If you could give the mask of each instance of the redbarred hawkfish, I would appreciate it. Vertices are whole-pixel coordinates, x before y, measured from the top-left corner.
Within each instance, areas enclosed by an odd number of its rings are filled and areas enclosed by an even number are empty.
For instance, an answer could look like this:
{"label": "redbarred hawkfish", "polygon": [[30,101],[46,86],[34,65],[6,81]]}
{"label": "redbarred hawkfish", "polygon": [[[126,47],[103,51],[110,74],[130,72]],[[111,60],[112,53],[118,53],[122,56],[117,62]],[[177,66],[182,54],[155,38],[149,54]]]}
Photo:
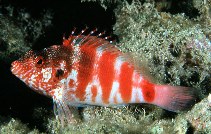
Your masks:
{"label": "redbarred hawkfish", "polygon": [[63,39],[63,45],[54,45],[39,52],[29,51],[21,59],[12,62],[11,72],[19,78],[35,91],[47,96],[53,98],[55,111],[56,116],[63,122],[65,120],[69,122],[73,121],[71,109],[83,105],[88,105],[109,106],[122,105],[132,103],[147,103],[156,105],[170,111],[176,112],[188,109],[194,103],[195,99],[193,90],[187,87],[154,84],[145,76],[144,69],[135,65],[131,57],[126,54],[122,53],[119,49],[104,38],[100,38],[97,36],[93,36],[93,31],[86,35],[81,34],[85,31],[83,31],[78,35],[71,34],[68,39]]}

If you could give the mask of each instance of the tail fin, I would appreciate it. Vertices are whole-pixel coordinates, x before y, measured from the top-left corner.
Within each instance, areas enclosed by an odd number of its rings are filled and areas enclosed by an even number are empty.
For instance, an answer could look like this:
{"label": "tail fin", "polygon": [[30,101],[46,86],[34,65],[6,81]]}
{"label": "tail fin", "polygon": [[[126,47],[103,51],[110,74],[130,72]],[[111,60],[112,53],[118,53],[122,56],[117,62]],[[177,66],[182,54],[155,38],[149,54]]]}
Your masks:
{"label": "tail fin", "polygon": [[177,86],[161,85],[156,85],[155,87],[155,91],[156,95],[154,102],[153,100],[153,104],[154,104],[165,109],[170,111],[177,112],[181,111],[188,110],[193,106],[197,99],[195,91],[193,89],[186,87]]}

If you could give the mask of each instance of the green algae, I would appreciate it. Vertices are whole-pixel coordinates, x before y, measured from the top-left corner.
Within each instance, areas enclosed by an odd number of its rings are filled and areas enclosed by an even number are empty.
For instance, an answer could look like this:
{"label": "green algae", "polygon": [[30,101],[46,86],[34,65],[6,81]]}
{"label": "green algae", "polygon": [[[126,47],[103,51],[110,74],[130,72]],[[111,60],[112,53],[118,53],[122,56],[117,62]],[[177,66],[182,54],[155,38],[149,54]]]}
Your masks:
{"label": "green algae", "polygon": [[[7,133],[16,134],[40,134],[38,130],[37,129],[31,130],[29,129],[27,125],[22,123],[20,120],[12,118],[10,118],[8,124],[7,122],[3,123],[0,124],[0,133],[3,134],[9,134]],[[4,121],[3,117],[0,117],[1,122],[3,119]]]}
{"label": "green algae", "polygon": [[63,128],[61,128],[61,126],[58,120],[52,119],[54,120],[49,120],[48,129],[49,133],[66,133],[70,132],[79,133],[79,132],[86,133],[128,133],[145,132],[142,130],[145,130],[146,126],[144,125],[148,124],[149,126],[155,121],[157,117],[161,116],[161,109],[158,109],[157,112],[151,113],[145,111],[145,108],[141,108],[137,106],[127,106],[125,107],[118,107],[114,108],[102,107],[90,107],[84,108],[83,112],[82,113],[82,122],[81,122],[77,124],[71,124]]}
{"label": "green algae", "polygon": [[[201,102],[196,104],[191,111],[189,111],[180,115],[176,118],[176,123],[175,128],[178,132],[182,132],[178,130],[183,130],[183,132],[189,132],[186,130],[190,130],[194,132],[195,133],[211,133],[211,107],[209,103],[208,98],[204,98]],[[187,131],[184,131],[185,130]]]}
{"label": "green algae", "polygon": [[203,0],[205,1],[197,0],[193,0],[193,6],[197,9],[198,9],[201,14],[198,19],[199,19],[200,22],[201,20],[201,24],[206,26],[207,27],[211,25],[211,1],[209,0]]}

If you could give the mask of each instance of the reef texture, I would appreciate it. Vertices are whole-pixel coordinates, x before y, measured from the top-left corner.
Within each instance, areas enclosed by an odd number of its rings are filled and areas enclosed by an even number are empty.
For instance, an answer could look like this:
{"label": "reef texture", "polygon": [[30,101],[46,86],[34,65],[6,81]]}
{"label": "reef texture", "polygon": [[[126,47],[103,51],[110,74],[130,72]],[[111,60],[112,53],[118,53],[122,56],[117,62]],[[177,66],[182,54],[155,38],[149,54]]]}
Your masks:
{"label": "reef texture", "polygon": [[0,16],[0,30],[1,28],[0,37],[0,52],[1,56],[0,58],[6,61],[11,60],[9,61],[13,60],[8,57],[12,56],[16,55],[19,56],[25,52],[30,49],[25,43],[24,40],[24,36],[20,28],[14,25],[14,24],[9,18],[2,16]]}
{"label": "reef texture", "polygon": [[122,8],[118,8],[115,13],[116,13],[116,23],[114,27],[114,31],[118,36],[120,40],[120,47],[123,51],[137,53],[141,55],[139,59],[147,60],[150,68],[151,73],[161,82],[170,83],[174,85],[179,85],[195,87],[198,91],[210,92],[210,75],[211,71],[210,68],[211,60],[210,51],[211,43],[208,37],[211,30],[210,27],[205,27],[200,24],[200,20],[191,20],[184,14],[180,14],[172,15],[168,13],[164,12],[157,12],[152,3],[146,3],[142,4],[139,2],[133,2],[130,4],[124,1]]}
{"label": "reef texture", "polygon": [[[19,134],[39,134],[39,131],[36,129],[30,130],[27,126],[27,125],[22,123],[22,122],[17,119],[11,118],[4,119],[3,117],[0,117],[1,122],[0,131],[1,134],[9,134],[7,133],[16,134],[14,133]],[[5,121],[5,120],[9,120],[10,121]]]}
{"label": "reef texture", "polygon": [[119,0],[81,0],[81,2],[98,2],[106,11],[107,9],[107,8],[114,4],[117,4],[115,3],[119,2]]}
{"label": "reef texture", "polygon": [[[0,54],[1,54],[0,58],[6,62],[10,62],[21,55],[22,55],[32,47],[32,43],[44,32],[43,30],[47,27],[51,25],[51,21],[52,17],[50,13],[51,12],[45,11],[42,16],[43,17],[38,20],[33,19],[30,15],[30,14],[25,11],[20,9],[19,8],[18,13],[14,11],[14,8],[10,6],[4,7],[0,5],[0,31],[1,29],[0,36]],[[6,17],[4,12],[8,12],[6,13]]]}
{"label": "reef texture", "polygon": [[[152,0],[139,1],[135,0],[131,2],[124,1],[94,0],[80,0],[84,3],[91,1],[100,3],[106,9],[109,7],[115,7],[114,11],[116,22],[112,29],[118,37],[119,42],[115,43],[122,51],[133,54],[137,61],[141,64],[145,63],[149,68],[150,73],[154,76],[157,83],[186,86],[193,87],[198,93],[200,100],[190,111],[177,114],[165,111],[155,106],[142,104],[111,108],[103,107],[88,107],[80,109],[80,113],[82,120],[77,124],[71,124],[62,128],[59,122],[54,118],[52,110],[50,115],[44,115],[48,112],[43,108],[34,108],[34,119],[41,119],[42,117],[43,122],[34,126],[22,123],[18,118],[10,118],[9,115],[4,118],[1,114],[0,121],[0,133],[60,133],[146,133],[159,134],[176,133],[180,134],[191,133],[211,133],[211,96],[207,97],[211,90],[211,0],[189,0],[190,4],[180,7],[187,7],[188,11],[182,10],[178,13],[173,12],[174,2],[170,0],[160,0],[156,2]],[[0,14],[0,59],[6,62],[10,62],[30,49],[33,43],[40,35],[44,33],[44,29],[51,24],[52,14],[48,12],[43,13],[43,17],[34,21],[27,12],[22,11],[17,17],[13,18],[13,15],[8,15]],[[8,11],[12,14],[12,7],[8,7]],[[42,126],[42,130],[36,129],[38,126]],[[112,6],[113,3],[117,6]]]}

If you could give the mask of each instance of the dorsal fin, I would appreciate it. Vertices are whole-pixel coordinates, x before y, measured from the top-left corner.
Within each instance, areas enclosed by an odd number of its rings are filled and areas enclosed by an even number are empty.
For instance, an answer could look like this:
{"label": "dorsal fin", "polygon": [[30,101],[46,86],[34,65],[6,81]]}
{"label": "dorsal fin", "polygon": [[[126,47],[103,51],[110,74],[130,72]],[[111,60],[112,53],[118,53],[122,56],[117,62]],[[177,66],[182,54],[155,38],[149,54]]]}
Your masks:
{"label": "dorsal fin", "polygon": [[140,58],[142,57],[137,57],[137,54],[131,53],[133,52],[130,52],[126,53],[121,53],[121,56],[120,54],[122,61],[127,62],[132,66],[134,67],[135,71],[136,72],[140,74],[140,76],[141,76],[146,80],[150,81],[151,82],[155,82],[155,81],[150,73],[148,66],[147,68],[147,64],[148,64],[146,60],[142,59]]}
{"label": "dorsal fin", "polygon": [[[76,46],[84,45],[85,42],[88,42],[90,44],[94,43],[98,43],[98,41],[106,40],[110,38],[107,37],[103,38],[99,38],[106,33],[105,32],[105,31],[102,32],[95,36],[92,34],[94,34],[99,30],[96,28],[93,30],[88,33],[90,34],[84,35],[83,34],[86,30],[87,32],[88,27],[85,28],[85,29],[81,31],[78,35],[74,35],[76,30],[76,28],[73,29],[69,37],[68,38],[67,40],[63,35],[63,46],[73,46],[78,45]],[[96,39],[97,37],[97,41]]]}
{"label": "dorsal fin", "polygon": [[126,55],[127,59],[130,63],[134,65],[135,70],[145,79],[151,82],[156,83],[156,81],[152,75],[151,74],[149,70],[148,63],[146,59],[143,59],[143,57],[137,54],[135,54],[131,52],[129,53],[124,54]]}
{"label": "dorsal fin", "polygon": [[90,41],[89,39],[87,39],[88,41],[82,45],[87,45],[97,47],[98,52],[104,52],[106,51],[119,57],[123,62],[127,62],[132,66],[133,66],[136,72],[140,74],[143,78],[151,82],[155,82],[155,81],[151,75],[147,66],[147,61],[144,60],[139,57],[137,57],[137,55],[133,53],[125,53],[121,52],[119,48],[116,45],[112,44],[108,41],[102,38],[98,38],[93,36],[89,36],[91,37]]}
{"label": "dorsal fin", "polygon": [[75,31],[75,28],[72,33],[69,37],[68,39],[64,39],[63,44],[65,46],[69,45],[72,46],[77,46],[85,48],[87,47],[87,49],[94,48],[99,52],[104,52],[106,51],[116,55],[116,56],[121,57],[118,59],[120,59],[124,62],[128,62],[130,65],[134,67],[135,71],[141,75],[141,76],[150,81],[155,81],[151,78],[154,78],[150,75],[149,71],[146,66],[147,66],[147,62],[139,59],[132,53],[123,53],[116,47],[119,45],[116,45],[116,46],[112,44],[107,40],[105,39],[110,38],[110,36],[104,37],[106,38],[102,38],[100,37],[106,33],[104,32],[100,33],[96,36],[93,36],[93,34],[98,30],[96,29],[92,30],[88,35],[82,35],[87,29],[87,28],[83,30],[82,30],[79,35],[75,36],[73,35]]}

